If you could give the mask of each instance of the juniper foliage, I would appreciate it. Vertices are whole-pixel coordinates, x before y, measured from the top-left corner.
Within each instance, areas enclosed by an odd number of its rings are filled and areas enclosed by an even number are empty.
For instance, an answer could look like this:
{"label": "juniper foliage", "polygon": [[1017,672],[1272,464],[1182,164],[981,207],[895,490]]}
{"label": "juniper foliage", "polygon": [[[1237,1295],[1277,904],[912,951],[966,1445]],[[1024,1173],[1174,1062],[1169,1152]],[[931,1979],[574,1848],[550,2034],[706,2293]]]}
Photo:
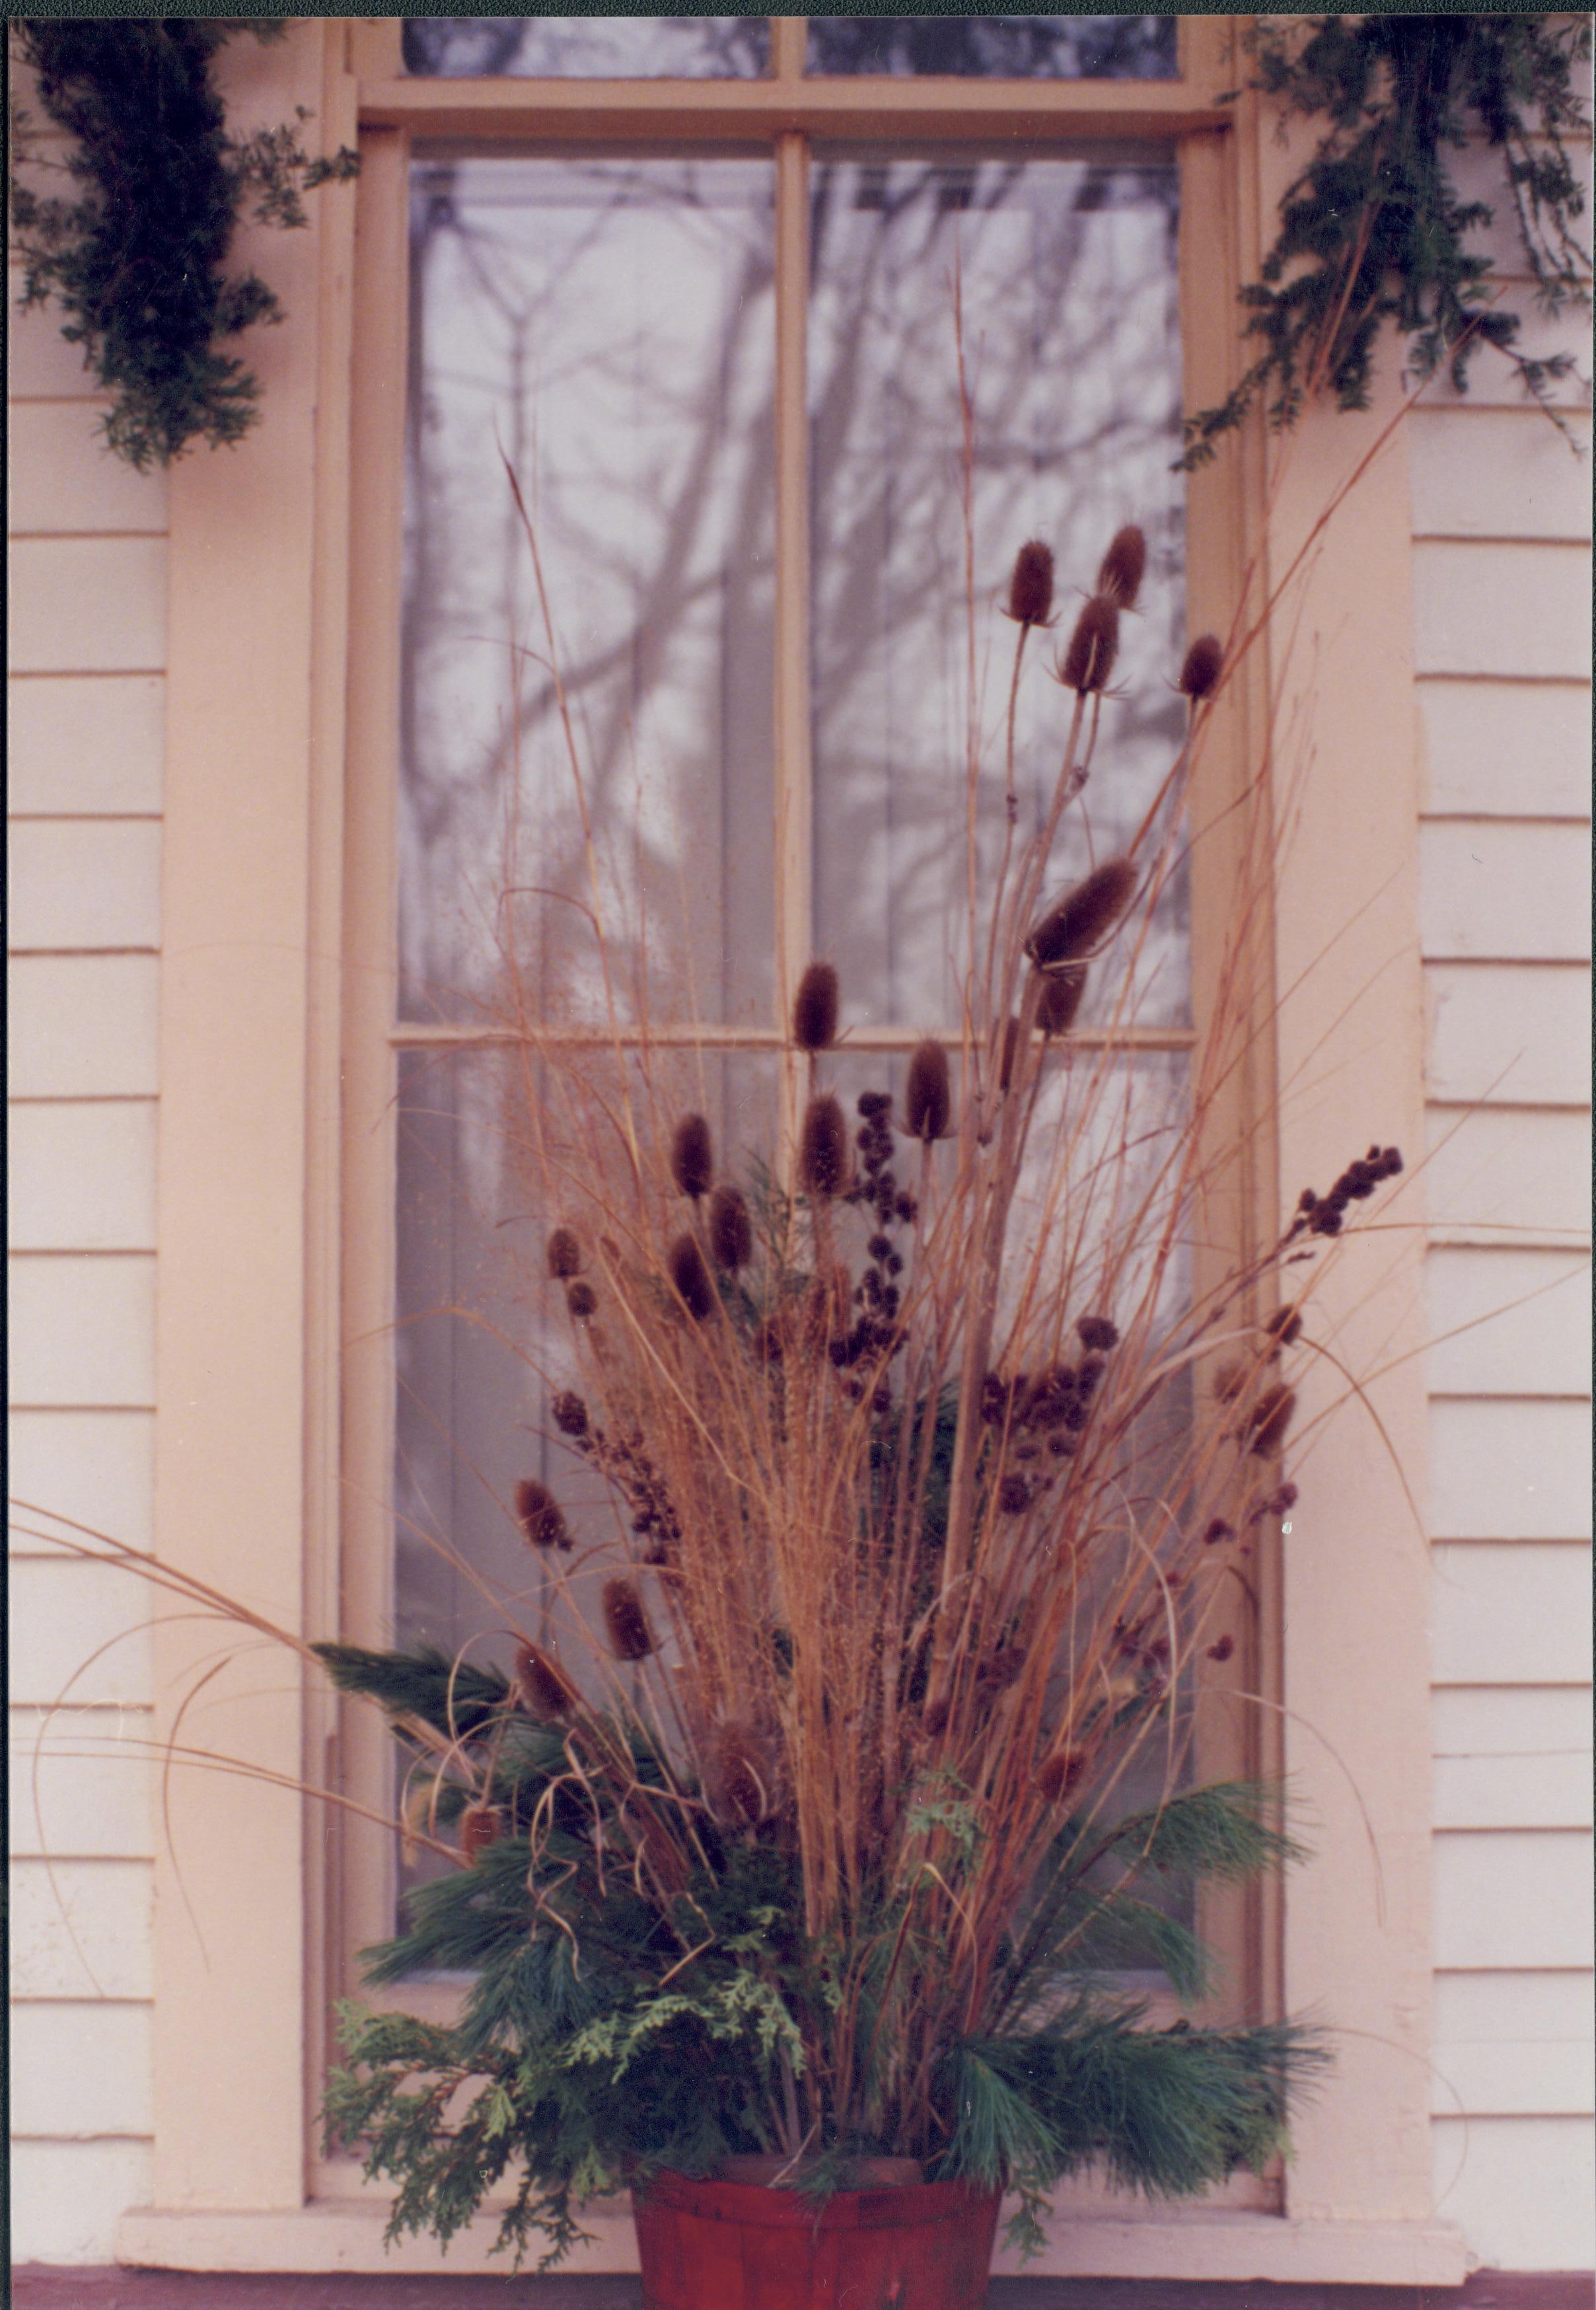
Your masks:
{"label": "juniper foliage", "polygon": [[[258,380],[224,345],[252,326],[282,319],[281,300],[256,273],[230,274],[227,264],[240,217],[291,230],[308,222],[302,195],[325,182],[354,177],[360,159],[347,148],[317,158],[305,152],[299,120],[233,139],[212,73],[216,54],[242,23],[186,18],[91,20],[70,17],[14,23],[15,53],[34,71],[45,114],[74,141],[65,161],[51,162],[35,150],[25,117],[13,117],[13,150],[28,176],[13,175],[9,203],[26,308],[55,300],[65,316],[63,336],[83,346],[86,363],[111,402],[102,423],[108,447],[140,470],[169,464],[197,439],[214,446],[236,443],[258,416]],[[48,166],[62,169],[75,187],[73,196],[48,196],[26,179]],[[264,39],[282,29],[265,22],[252,28]]]}
{"label": "juniper foliage", "polygon": [[1467,234],[1494,219],[1489,204],[1460,196],[1447,159],[1479,135],[1501,159],[1505,188],[1540,305],[1548,313],[1589,306],[1591,260],[1577,227],[1585,204],[1568,144],[1590,132],[1574,72],[1592,55],[1590,22],[1510,13],[1373,14],[1282,24],[1257,34],[1255,88],[1302,117],[1328,123],[1312,158],[1282,198],[1278,236],[1256,282],[1243,288],[1247,334],[1264,347],[1227,400],[1185,419],[1184,467],[1199,467],[1262,397],[1272,428],[1292,426],[1316,377],[1346,411],[1366,407],[1375,340],[1388,320],[1406,337],[1410,367],[1421,380],[1444,369],[1460,392],[1479,347],[1492,344],[1513,363],[1528,392],[1545,404],[1551,386],[1574,369],[1571,353],[1533,357],[1519,350],[1520,317],[1496,304],[1491,257],[1469,248]]}

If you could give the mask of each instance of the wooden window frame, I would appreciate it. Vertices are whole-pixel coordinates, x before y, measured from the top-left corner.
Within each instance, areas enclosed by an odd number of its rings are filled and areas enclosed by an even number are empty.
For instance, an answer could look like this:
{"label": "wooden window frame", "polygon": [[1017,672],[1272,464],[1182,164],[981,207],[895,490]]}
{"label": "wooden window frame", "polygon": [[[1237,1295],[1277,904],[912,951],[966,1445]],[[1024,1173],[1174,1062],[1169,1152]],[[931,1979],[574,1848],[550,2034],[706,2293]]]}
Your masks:
{"label": "wooden window frame", "polygon": [[[1186,404],[1219,399],[1238,368],[1234,289],[1257,262],[1260,216],[1283,178],[1248,98],[1223,105],[1240,19],[1181,22],[1178,78],[1167,82],[805,80],[802,20],[774,20],[771,74],[761,82],[621,82],[405,79],[398,70],[398,20],[299,20],[255,74],[264,115],[301,100],[364,154],[359,191],[327,193],[310,230],[275,257],[294,321],[266,375],[268,420],[240,457],[186,465],[174,489],[163,1035],[158,1515],[162,1552],[236,1588],[239,1545],[218,1533],[217,1500],[261,1480],[243,1517],[264,1588],[288,1625],[379,1634],[387,1614],[392,1221],[392,878],[370,870],[392,856],[403,405],[404,184],[412,135],[769,145],[777,183],[777,748],[790,791],[807,797],[806,140],[845,134],[878,143],[1174,138],[1182,160],[1181,303]],[[1279,1752],[1334,1823],[1281,1911],[1253,1912],[1248,1960],[1269,2007],[1340,2011],[1349,1951],[1362,2012],[1399,2020],[1396,2041],[1343,2060],[1331,2125],[1310,2111],[1275,2211],[1246,2200],[1155,2219],[1081,2205],[1058,2227],[1043,2271],[1452,2281],[1462,2270],[1457,2236],[1427,2219],[1427,1600],[1410,1567],[1373,1560],[1366,1540],[1359,1563],[1393,1617],[1350,1668],[1296,1635],[1314,1615],[1348,1632],[1348,1600],[1317,1562],[1292,1562],[1265,1594],[1263,1652],[1283,1680]],[[315,2116],[343,1951],[386,1931],[389,1839],[355,1814],[337,1832],[284,1788],[186,1774],[172,1804],[173,1850],[158,1863],[156,2207],[124,2222],[122,2257],[200,2268],[436,2267],[427,2244],[383,2261],[380,2197],[317,2162]],[[1305,729],[1380,816],[1394,877],[1357,863],[1337,886],[1416,970],[1416,827],[1380,798],[1348,732],[1385,739],[1411,705],[1401,690],[1409,568],[1400,434],[1385,450],[1387,489],[1355,497],[1307,565],[1307,613],[1328,640],[1313,677],[1273,634],[1230,698],[1219,762],[1257,762],[1277,731]],[[1341,435],[1305,423],[1286,481],[1268,492],[1259,434],[1191,482],[1187,592],[1192,629],[1225,626],[1251,560],[1282,573],[1369,428],[1343,419]],[[213,1689],[234,1749],[270,1773],[328,1785],[379,1786],[382,1734],[314,1687],[265,1695],[230,1673]],[[1279,1081],[1346,1045],[1345,984],[1299,1000],[1335,930],[1299,842],[1260,955],[1260,1004],[1291,993],[1272,1020]],[[1383,1411],[1399,1465],[1383,1476],[1342,1449],[1306,1493],[1356,1558],[1355,1515],[1400,1536],[1402,1491],[1422,1484],[1422,1371],[1412,1359],[1386,1381]],[[1321,1103],[1287,1112],[1226,1183],[1242,1240],[1271,1220],[1286,1183],[1338,1169],[1347,1151]],[[1394,648],[1338,719],[1324,688],[1348,604],[1368,593],[1372,554]],[[801,810],[779,831],[779,954],[787,983],[808,958],[808,854]],[[1412,1040],[1378,1058],[1381,1128],[1418,1144],[1421,1071]],[[1413,1337],[1411,1262],[1396,1253],[1348,1324]],[[237,1182],[215,1168],[224,1156],[269,1189],[271,1210],[219,1291],[218,1257],[239,1247]],[[269,1280],[267,1325],[256,1316],[249,1385],[216,1376],[254,1286]],[[1383,1905],[1371,1924],[1367,1883],[1349,1887],[1363,1832],[1335,1773],[1346,1767],[1382,1858]],[[246,857],[252,776],[292,805],[278,839]],[[199,1657],[192,1630],[159,1632],[159,1688],[174,1696]],[[1219,842],[1199,847],[1193,918],[1223,903],[1227,864]],[[1297,805],[1310,834],[1332,842],[1340,816],[1316,789]],[[265,969],[268,923],[285,934],[289,971]],[[217,727],[239,734],[239,756],[217,773]],[[1200,941],[1194,966],[1198,1030],[1210,996]],[[269,1146],[245,1142],[274,1087]],[[1241,1085],[1238,1113],[1262,1112],[1269,1084]],[[249,672],[265,648],[277,680]]]}

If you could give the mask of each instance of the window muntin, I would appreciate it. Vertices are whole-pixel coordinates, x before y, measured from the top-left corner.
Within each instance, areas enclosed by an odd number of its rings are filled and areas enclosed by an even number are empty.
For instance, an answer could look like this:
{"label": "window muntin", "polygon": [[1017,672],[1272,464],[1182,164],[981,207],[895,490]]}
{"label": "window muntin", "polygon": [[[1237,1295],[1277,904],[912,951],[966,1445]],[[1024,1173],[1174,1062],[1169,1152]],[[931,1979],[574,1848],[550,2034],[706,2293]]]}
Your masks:
{"label": "window muntin", "polygon": [[568,78],[755,78],[768,70],[768,19],[632,16],[533,17],[500,16],[485,18],[407,17],[403,25],[403,61],[411,74],[449,78],[491,76]]}

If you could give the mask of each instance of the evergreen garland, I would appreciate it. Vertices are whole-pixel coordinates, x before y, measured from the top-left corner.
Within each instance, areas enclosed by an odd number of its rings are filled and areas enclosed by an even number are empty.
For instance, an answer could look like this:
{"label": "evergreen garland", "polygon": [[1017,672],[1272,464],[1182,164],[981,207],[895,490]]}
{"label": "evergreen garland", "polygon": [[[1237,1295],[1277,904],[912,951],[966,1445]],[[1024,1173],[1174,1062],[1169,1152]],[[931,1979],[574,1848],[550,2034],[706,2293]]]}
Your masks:
{"label": "evergreen garland", "polygon": [[[346,147],[323,159],[306,154],[298,126],[286,125],[237,141],[227,135],[224,104],[213,82],[213,59],[240,22],[169,19],[33,20],[13,26],[17,55],[35,71],[44,112],[74,141],[62,166],[81,188],[76,198],[48,197],[13,174],[10,213],[22,268],[22,308],[56,299],[66,316],[63,336],[84,347],[86,363],[112,400],[102,426],[109,447],[140,470],[169,462],[197,439],[216,446],[238,441],[258,415],[258,381],[221,343],[254,325],[284,317],[276,294],[254,273],[230,276],[225,266],[245,204],[255,221],[292,229],[307,222],[301,194],[326,181],[351,178],[360,161]],[[13,119],[13,153],[31,165],[25,120]],[[283,27],[262,22],[250,28],[265,39]]]}
{"label": "evergreen garland", "polygon": [[1273,429],[1289,428],[1315,386],[1328,386],[1343,411],[1366,407],[1375,339],[1388,319],[1407,337],[1412,370],[1423,379],[1445,368],[1458,391],[1466,390],[1468,365],[1482,343],[1503,352],[1538,401],[1574,367],[1567,352],[1535,359],[1516,351],[1520,318],[1493,302],[1491,258],[1468,251],[1464,236],[1494,217],[1488,204],[1459,198],[1445,158],[1479,135],[1501,156],[1516,224],[1542,309],[1589,305],[1590,258],[1574,227],[1585,206],[1566,141],[1590,130],[1574,72],[1591,54],[1590,22],[1527,13],[1315,17],[1307,29],[1276,24],[1257,35],[1254,87],[1303,117],[1324,117],[1331,125],[1281,203],[1279,232],[1256,282],[1242,290],[1249,334],[1265,347],[1226,402],[1186,419],[1184,468],[1201,465],[1262,395]]}

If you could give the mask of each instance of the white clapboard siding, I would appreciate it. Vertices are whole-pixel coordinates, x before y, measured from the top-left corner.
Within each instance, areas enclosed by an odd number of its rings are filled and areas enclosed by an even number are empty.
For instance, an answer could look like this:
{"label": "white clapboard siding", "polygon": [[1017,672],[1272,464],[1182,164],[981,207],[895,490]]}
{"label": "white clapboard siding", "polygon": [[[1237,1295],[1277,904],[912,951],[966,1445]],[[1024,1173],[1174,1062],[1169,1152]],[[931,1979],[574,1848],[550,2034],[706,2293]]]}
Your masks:
{"label": "white clapboard siding", "polygon": [[14,1255],[9,1278],[10,1380],[13,1402],[24,1406],[152,1407],[154,1401],[154,1258],[146,1255]]}
{"label": "white clapboard siding", "polygon": [[152,2156],[149,2140],[137,2138],[88,2141],[18,2140],[12,2145],[9,2178],[12,2211],[11,2249],[16,2263],[108,2264],[114,2258],[117,2226],[125,2209],[151,2200]]}
{"label": "white clapboard siding", "polygon": [[1432,1659],[1434,1681],[1444,1685],[1584,1685],[1590,1680],[1591,1553],[1586,1544],[1519,1541],[1477,1544],[1437,1543],[1432,1550]]}
{"label": "white clapboard siding", "polygon": [[12,1498],[30,1504],[30,1513],[14,1512],[10,1547],[13,1554],[47,1554],[58,1561],[59,1550],[36,1536],[52,1528],[49,1510],[124,1545],[149,1551],[153,1547],[154,1414],[148,1411],[13,1410],[9,1416],[9,1481]]}
{"label": "white clapboard siding", "polygon": [[83,347],[68,343],[62,335],[59,314],[40,307],[21,310],[15,302],[20,285],[13,271],[11,285],[12,303],[7,317],[6,369],[10,412],[13,425],[22,403],[36,400],[91,400],[96,396],[96,383],[85,366]]}
{"label": "white clapboard siding", "polygon": [[1574,1970],[1591,1967],[1593,1954],[1591,1884],[1592,1839],[1588,1831],[1438,1832],[1434,1840],[1436,1880],[1436,1961],[1438,1970],[1503,1971]]}
{"label": "white clapboard siding", "polygon": [[1496,1829],[1516,1828],[1589,1829],[1592,1825],[1592,1799],[1588,1742],[1541,1753],[1436,1759],[1433,1781],[1434,1821],[1437,1829]]}
{"label": "white clapboard siding", "polygon": [[1588,1405],[1581,1399],[1536,1400],[1503,1396],[1490,1399],[1459,1397],[1432,1398],[1429,1414],[1431,1534],[1438,1541],[1579,1541],[1591,1533],[1592,1433]]}
{"label": "white clapboard siding", "polygon": [[1512,313],[1520,324],[1514,349],[1527,360],[1544,360],[1573,352],[1574,366],[1563,378],[1547,382],[1544,404],[1526,386],[1513,359],[1482,342],[1467,366],[1465,387],[1461,391],[1453,384],[1449,369],[1440,372],[1427,384],[1419,405],[1420,411],[1502,409],[1530,417],[1553,432],[1546,405],[1564,416],[1590,410],[1589,360],[1580,341],[1589,326],[1577,313],[1549,315],[1540,309],[1539,286],[1523,268],[1522,251],[1514,251],[1510,267],[1498,273],[1502,310]]}
{"label": "white clapboard siding", "polygon": [[19,1103],[10,1117],[7,1172],[9,1242],[17,1250],[153,1251],[155,1245],[156,1102],[149,1100]]}
{"label": "white clapboard siding", "polygon": [[1589,1263],[1583,1255],[1553,1250],[1449,1246],[1432,1248],[1425,1264],[1430,1338],[1429,1368],[1432,1392],[1448,1395],[1589,1396],[1591,1383]]}
{"label": "white clapboard siding", "polygon": [[1574,823],[1430,821],[1422,828],[1420,847],[1422,951],[1433,960],[1589,960],[1591,854],[1588,828]]}
{"label": "white clapboard siding", "polygon": [[1498,2117],[1436,2117],[1433,2123],[1433,2176],[1438,2217],[1462,2224],[1471,2253],[1488,2268],[1533,2271],[1589,2270],[1592,2233],[1596,2227],[1596,2193],[1592,2184],[1592,2131],[1590,2119],[1554,2115]]}
{"label": "white clapboard siding", "polygon": [[76,400],[30,402],[10,412],[8,469],[8,526],[12,535],[161,534],[167,529],[167,476],[159,469],[143,473],[108,449],[100,434],[99,405]]}
{"label": "white clapboard siding", "polygon": [[153,1898],[152,1867],[144,1860],[55,1860],[14,1858],[10,1868],[10,1943],[12,1994],[24,1999],[148,1999],[153,1993],[150,1932]]}
{"label": "white clapboard siding", "polygon": [[9,2059],[13,2136],[65,2140],[136,2136],[152,2130],[151,2010],[147,2002],[20,2002],[13,2009]]}
{"label": "white clapboard siding", "polygon": [[1427,537],[1588,540],[1591,534],[1590,421],[1583,414],[1566,417],[1566,437],[1536,411],[1457,407],[1416,412],[1410,436],[1410,464],[1415,535]]}
{"label": "white clapboard siding", "polygon": [[1580,2115],[1592,2111],[1592,2011],[1588,1975],[1572,1971],[1532,1973],[1442,1973],[1436,1981],[1433,2108],[1437,2115]]}
{"label": "white clapboard siding", "polygon": [[25,538],[13,543],[10,553],[9,648],[11,668],[19,674],[150,672],[162,668],[165,654],[167,576],[166,540],[159,536]]}
{"label": "white clapboard siding", "polygon": [[161,809],[164,680],[156,674],[101,674],[98,675],[41,675],[12,681],[8,687],[7,776],[11,816],[155,815]]}
{"label": "white clapboard siding", "polygon": [[1583,544],[1421,539],[1415,543],[1415,667],[1420,674],[1581,679],[1588,673],[1591,633],[1589,550]]}
{"label": "white clapboard siding", "polygon": [[1589,1118],[1580,1110],[1453,1107],[1435,1102],[1426,1116],[1428,1154],[1423,1183],[1432,1240],[1476,1240],[1494,1234],[1501,1240],[1582,1241],[1588,1237],[1591,1212],[1592,1148]]}
{"label": "white clapboard siding", "polygon": [[13,1707],[8,1723],[8,1777],[11,1845],[13,1855],[59,1862],[109,1859],[150,1862],[155,1851],[158,1797],[149,1756],[154,1719],[147,1709],[107,1707],[48,1709]]}
{"label": "white clapboard siding", "polygon": [[1584,966],[1528,964],[1436,964],[1426,969],[1427,1080],[1430,1097],[1442,1102],[1585,1107],[1591,1087],[1591,978]]}
{"label": "white clapboard siding", "polygon": [[7,1635],[10,1701],[14,1706],[53,1706],[65,1698],[75,1703],[147,1705],[151,1698],[148,1590],[137,1575],[113,1565],[65,1554],[55,1559],[41,1556],[19,1557],[11,1561]]}
{"label": "white clapboard siding", "polygon": [[1428,814],[1518,818],[1558,817],[1588,821],[1591,805],[1591,698],[1585,682],[1498,682],[1438,676],[1427,677],[1418,687],[1427,771],[1426,806]]}
{"label": "white clapboard siding", "polygon": [[154,956],[119,954],[25,956],[9,960],[8,1063],[11,1096],[16,1099],[154,1097],[158,1090],[158,964]]}
{"label": "white clapboard siding", "polygon": [[13,953],[155,951],[159,944],[160,828],[152,819],[22,819],[10,827],[8,879],[10,893],[9,944]]}
{"label": "white clapboard siding", "polygon": [[1432,1709],[1433,1745],[1436,1758],[1557,1754],[1588,1747],[1592,1732],[1592,1694],[1579,1685],[1473,1686],[1460,1684],[1435,1690]]}

